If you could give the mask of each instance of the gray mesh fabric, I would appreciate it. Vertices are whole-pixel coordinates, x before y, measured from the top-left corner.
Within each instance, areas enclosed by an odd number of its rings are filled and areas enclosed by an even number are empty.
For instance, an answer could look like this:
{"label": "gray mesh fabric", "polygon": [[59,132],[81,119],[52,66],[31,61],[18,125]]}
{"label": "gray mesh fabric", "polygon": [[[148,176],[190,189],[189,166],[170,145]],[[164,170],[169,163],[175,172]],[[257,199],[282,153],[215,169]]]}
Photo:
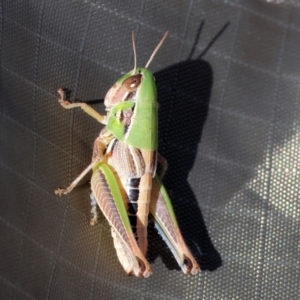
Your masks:
{"label": "gray mesh fabric", "polygon": [[[18,1],[2,0],[0,6],[1,77],[0,84],[0,299],[299,299],[300,290],[299,235],[299,220],[300,76],[300,5],[292,1],[277,5],[258,0],[144,1]],[[148,256],[153,268],[153,275],[145,280],[126,276],[118,262],[113,245],[108,224],[102,214],[96,227],[89,226],[90,208],[88,175],[70,195],[60,198],[54,195],[54,188],[66,186],[90,163],[93,141],[103,127],[80,110],[66,111],[58,105],[56,91],[59,87],[70,88],[73,98],[87,100],[103,98],[109,87],[123,74],[134,67],[130,31],[136,32],[138,64],[143,66],[166,29],[171,33],[150,66],[155,75],[158,87],[159,115],[159,150],[169,162],[169,168],[164,181],[171,194],[183,236],[202,268],[202,272],[193,277],[182,274],[167,247],[150,224]],[[103,104],[97,103],[92,107],[104,113]]]}

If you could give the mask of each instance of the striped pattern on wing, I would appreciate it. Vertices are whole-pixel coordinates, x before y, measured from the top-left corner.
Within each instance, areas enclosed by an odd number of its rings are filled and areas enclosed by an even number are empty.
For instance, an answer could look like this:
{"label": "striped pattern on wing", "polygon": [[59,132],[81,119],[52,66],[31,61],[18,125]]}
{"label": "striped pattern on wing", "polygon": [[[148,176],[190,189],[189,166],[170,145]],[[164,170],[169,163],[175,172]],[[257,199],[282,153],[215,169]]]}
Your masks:
{"label": "striped pattern on wing", "polygon": [[184,273],[187,274],[196,275],[199,271],[200,267],[187,247],[182,236],[176,220],[176,219],[172,217],[172,213],[167,205],[167,195],[165,189],[163,185],[160,186],[160,189],[157,185],[157,177],[153,182],[152,198],[150,205],[150,211],[155,221],[155,226],[158,231],[165,241],[172,252],[179,265]]}
{"label": "striped pattern on wing", "polygon": [[117,253],[118,257],[125,271],[129,274],[133,273],[137,276],[146,278],[151,275],[151,268],[145,257],[143,255],[138,247],[134,236],[132,230],[126,230],[126,229],[122,220],[111,191],[109,185],[108,181],[104,174],[97,168],[93,173],[91,184],[93,194],[96,199],[99,206],[112,228],[113,232],[114,244],[118,246]]}
{"label": "striped pattern on wing", "polygon": [[[139,269],[138,261],[134,255],[130,239],[121,219],[111,193],[108,185],[104,175],[100,170],[96,170],[92,177],[92,190],[94,195],[101,210],[112,227],[113,237],[118,236],[119,243],[126,254],[126,258],[122,260],[126,261],[125,266],[122,261],[121,263],[128,275],[134,272],[134,270]],[[118,257],[120,261],[120,258],[117,250]]]}
{"label": "striped pattern on wing", "polygon": [[141,178],[145,171],[145,164],[140,150],[134,147],[132,147],[123,142],[117,141],[113,147],[113,154],[110,160],[110,164],[114,166],[114,168],[120,177],[133,178]]}

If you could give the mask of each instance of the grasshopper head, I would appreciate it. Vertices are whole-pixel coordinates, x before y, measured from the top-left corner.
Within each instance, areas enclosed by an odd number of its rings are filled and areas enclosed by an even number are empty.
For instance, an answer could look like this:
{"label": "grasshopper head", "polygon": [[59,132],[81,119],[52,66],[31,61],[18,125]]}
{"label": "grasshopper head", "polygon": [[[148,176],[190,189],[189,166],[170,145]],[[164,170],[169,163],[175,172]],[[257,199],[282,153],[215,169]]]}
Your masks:
{"label": "grasshopper head", "polygon": [[[134,35],[132,31],[132,39],[134,55],[134,69],[123,76],[110,88],[105,97],[104,102],[107,111],[109,111],[112,107],[121,102],[128,100],[136,101],[136,95],[143,81],[145,82],[144,86],[151,88],[153,88],[154,78],[151,72],[147,69],[154,57],[168,35],[168,30],[154,50],[144,68],[136,68],[136,51]],[[156,94],[156,87],[155,92]]]}
{"label": "grasshopper head", "polygon": [[124,101],[129,100],[135,101],[137,92],[139,88],[142,84],[145,78],[147,72],[147,78],[149,78],[149,72],[153,79],[153,76],[148,69],[142,68],[135,68],[135,69],[122,76],[109,90],[106,95],[104,101],[105,106],[108,111],[114,106],[119,103]]}

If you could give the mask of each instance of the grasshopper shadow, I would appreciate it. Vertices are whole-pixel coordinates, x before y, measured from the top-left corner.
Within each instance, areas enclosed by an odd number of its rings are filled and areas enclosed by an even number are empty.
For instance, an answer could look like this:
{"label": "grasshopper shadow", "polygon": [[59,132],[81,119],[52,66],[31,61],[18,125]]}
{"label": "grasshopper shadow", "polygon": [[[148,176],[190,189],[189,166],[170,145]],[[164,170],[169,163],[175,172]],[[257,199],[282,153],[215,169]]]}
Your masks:
{"label": "grasshopper shadow", "polygon": [[[201,144],[202,131],[208,114],[209,104],[213,82],[213,72],[209,63],[200,57],[194,60],[189,59],[171,66],[154,74],[157,84],[159,108],[159,152],[168,160],[168,170],[163,181],[170,194],[177,219],[183,236],[189,248],[200,265],[201,270],[215,270],[222,265],[221,256],[215,248],[209,236],[197,199],[190,186],[187,179],[195,161],[198,148]],[[180,269],[169,250],[155,230],[150,225],[149,230],[149,240],[148,259],[153,262],[159,255],[168,269]]]}

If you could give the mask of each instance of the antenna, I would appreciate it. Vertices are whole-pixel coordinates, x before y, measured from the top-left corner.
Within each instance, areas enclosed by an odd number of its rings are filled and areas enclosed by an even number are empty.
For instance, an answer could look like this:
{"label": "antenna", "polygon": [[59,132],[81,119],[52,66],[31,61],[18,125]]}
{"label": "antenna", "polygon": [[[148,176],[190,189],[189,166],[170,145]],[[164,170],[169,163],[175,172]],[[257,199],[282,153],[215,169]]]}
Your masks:
{"label": "antenna", "polygon": [[132,30],[132,42],[133,46],[134,60],[134,65],[133,74],[135,73],[137,64],[136,49],[135,40],[134,33]]}
{"label": "antenna", "polygon": [[146,69],[149,66],[155,55],[159,49],[161,47],[169,32],[168,30],[164,35],[163,37],[157,46],[154,50],[147,63],[145,67]]}

